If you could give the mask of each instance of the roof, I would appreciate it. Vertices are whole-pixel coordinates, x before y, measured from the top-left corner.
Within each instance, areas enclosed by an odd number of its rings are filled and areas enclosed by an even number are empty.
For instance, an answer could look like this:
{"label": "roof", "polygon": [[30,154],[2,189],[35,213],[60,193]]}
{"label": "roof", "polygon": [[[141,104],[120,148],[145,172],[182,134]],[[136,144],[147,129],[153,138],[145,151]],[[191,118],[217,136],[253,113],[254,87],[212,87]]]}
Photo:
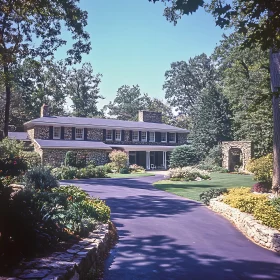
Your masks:
{"label": "roof", "polygon": [[116,129],[139,130],[146,130],[163,131],[174,132],[189,133],[189,130],[184,129],[169,125],[160,123],[141,122],[131,121],[127,121],[112,119],[91,118],[73,117],[68,117],[53,116],[49,117],[43,117],[35,119],[25,123],[25,128],[31,128],[37,125],[50,125],[73,126],[90,127],[109,128]]}
{"label": "roof", "polygon": [[17,140],[26,141],[30,141],[29,137],[27,132],[8,132],[8,138],[15,138]]}
{"label": "roof", "polygon": [[110,145],[113,149],[116,148],[122,148],[127,151],[171,151],[178,146],[169,146],[151,145],[116,145],[110,144]]}
{"label": "roof", "polygon": [[72,140],[74,141],[68,140],[50,140],[34,139],[41,148],[49,148],[72,149],[96,149],[111,150],[112,148],[108,145],[102,142],[90,141],[82,141]]}

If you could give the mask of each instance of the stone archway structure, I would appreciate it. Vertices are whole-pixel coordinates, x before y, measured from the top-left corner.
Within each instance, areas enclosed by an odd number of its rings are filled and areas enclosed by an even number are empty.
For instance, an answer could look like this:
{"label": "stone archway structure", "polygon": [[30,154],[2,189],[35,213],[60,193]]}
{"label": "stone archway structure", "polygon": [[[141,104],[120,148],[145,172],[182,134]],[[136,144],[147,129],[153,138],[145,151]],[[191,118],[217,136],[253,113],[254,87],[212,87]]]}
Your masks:
{"label": "stone archway structure", "polygon": [[234,171],[234,167],[236,159],[239,154],[240,160],[240,168],[245,171],[245,167],[247,163],[252,157],[252,142],[250,141],[225,141],[227,142],[222,142],[222,154],[223,160],[222,164],[223,168],[227,169],[230,171]]}

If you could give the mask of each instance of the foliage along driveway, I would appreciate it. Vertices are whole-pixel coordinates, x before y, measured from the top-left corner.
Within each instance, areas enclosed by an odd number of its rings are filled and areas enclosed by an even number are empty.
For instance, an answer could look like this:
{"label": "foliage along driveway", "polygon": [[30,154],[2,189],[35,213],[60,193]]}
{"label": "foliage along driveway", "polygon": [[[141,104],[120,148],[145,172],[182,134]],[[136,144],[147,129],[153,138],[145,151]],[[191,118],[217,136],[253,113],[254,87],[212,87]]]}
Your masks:
{"label": "foliage along driveway", "polygon": [[168,279],[201,280],[210,279],[217,280],[280,279],[280,255],[259,247],[244,237],[231,223],[198,202],[188,200],[154,188],[152,183],[163,178],[159,175],[155,176],[129,179],[103,179],[75,180],[75,184],[80,186],[90,194],[104,199],[111,208],[113,221],[117,227],[119,235],[119,242],[112,251],[106,262],[104,280],[123,280]]}

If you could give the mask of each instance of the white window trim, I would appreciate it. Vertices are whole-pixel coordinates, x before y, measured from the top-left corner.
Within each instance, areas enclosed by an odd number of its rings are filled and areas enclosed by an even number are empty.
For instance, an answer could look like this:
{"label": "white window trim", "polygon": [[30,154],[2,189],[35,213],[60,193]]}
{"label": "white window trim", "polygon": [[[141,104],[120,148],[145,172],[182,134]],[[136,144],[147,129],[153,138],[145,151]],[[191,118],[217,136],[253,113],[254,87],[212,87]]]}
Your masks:
{"label": "white window trim", "polygon": [[[61,127],[55,126],[53,128],[53,139],[61,139]],[[54,134],[54,132],[55,128],[59,128],[60,130],[59,137],[55,137]]]}
{"label": "white window trim", "polygon": [[[75,130],[75,140],[84,140],[84,128],[82,128],[76,127]],[[77,134],[76,129],[81,129],[82,131],[82,138],[77,138]]]}
{"label": "white window trim", "polygon": [[[166,140],[164,141],[163,142],[161,138],[161,141],[163,143],[167,143],[167,132],[165,132],[166,137]],[[161,132],[161,137],[162,135],[164,132]]]}
{"label": "white window trim", "polygon": [[[147,133],[146,131],[143,131],[141,133],[141,142],[147,142]],[[146,135],[146,136],[144,140],[142,138],[142,133],[144,132]]]}
{"label": "white window trim", "polygon": [[[132,141],[134,142],[138,142],[139,140],[139,131],[132,131]],[[136,133],[137,133],[137,139],[133,139],[133,134]]]}
{"label": "white window trim", "polygon": [[170,133],[169,132],[169,136],[170,134],[174,134],[175,135],[174,139],[175,139],[174,141],[171,141],[169,140],[170,143],[176,143],[176,138],[176,133],[172,133],[174,132]]}
{"label": "white window trim", "polygon": [[153,142],[155,142],[155,132],[154,131],[150,131],[149,134],[149,136],[151,135],[152,132],[154,134],[154,138],[152,142],[151,139],[152,138],[149,137],[149,142],[155,143]]}
{"label": "white window trim", "polygon": [[[106,140],[110,141],[113,140],[113,130],[106,130]],[[107,138],[107,131],[111,131],[111,138]]]}
{"label": "white window trim", "polygon": [[[121,141],[122,133],[122,131],[120,130],[115,130],[115,140],[117,141]],[[118,138],[116,137],[117,133],[118,131],[120,134],[120,138]]]}

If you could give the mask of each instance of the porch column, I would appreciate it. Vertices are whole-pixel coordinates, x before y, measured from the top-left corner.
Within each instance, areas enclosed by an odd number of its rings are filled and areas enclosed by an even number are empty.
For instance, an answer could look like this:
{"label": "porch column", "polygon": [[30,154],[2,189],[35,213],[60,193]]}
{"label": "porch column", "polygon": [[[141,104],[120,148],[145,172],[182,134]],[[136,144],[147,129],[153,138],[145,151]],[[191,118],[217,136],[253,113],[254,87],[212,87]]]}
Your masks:
{"label": "porch column", "polygon": [[163,164],[165,169],[167,169],[166,156],[166,151],[163,151]]}
{"label": "porch column", "polygon": [[150,170],[150,151],[146,151],[146,169],[149,170]]}

